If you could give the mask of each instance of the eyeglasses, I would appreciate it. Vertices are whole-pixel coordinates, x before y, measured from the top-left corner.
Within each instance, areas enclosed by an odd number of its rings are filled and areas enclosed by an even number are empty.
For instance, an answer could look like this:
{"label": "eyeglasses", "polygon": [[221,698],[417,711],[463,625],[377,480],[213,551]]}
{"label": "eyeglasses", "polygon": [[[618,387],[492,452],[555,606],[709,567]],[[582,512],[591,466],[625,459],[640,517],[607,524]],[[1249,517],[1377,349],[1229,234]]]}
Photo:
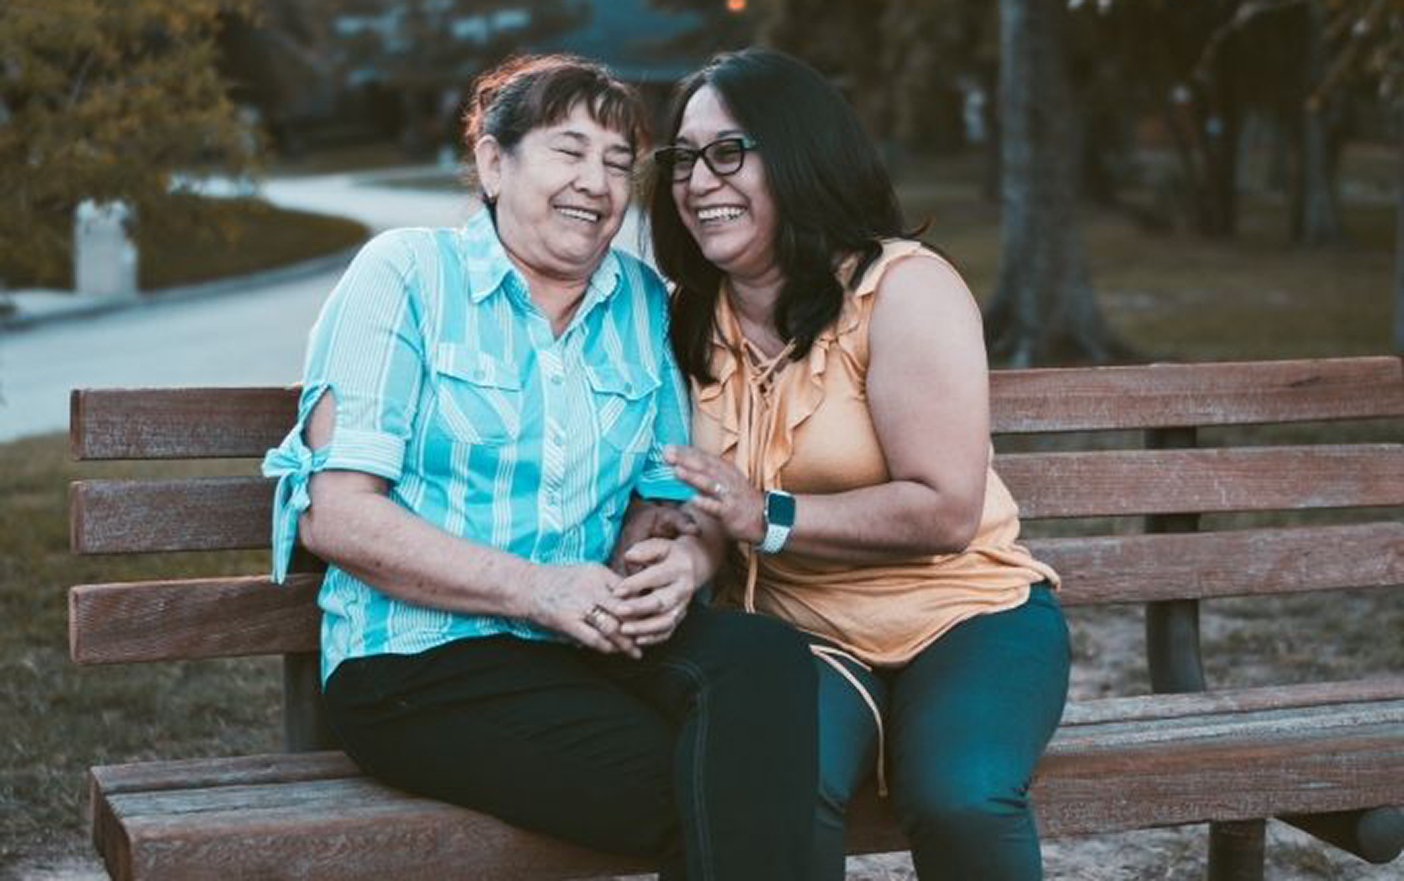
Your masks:
{"label": "eyeglasses", "polygon": [[734,174],[742,168],[747,153],[758,148],[758,141],[747,135],[720,138],[698,149],[684,146],[661,147],[653,152],[653,159],[661,171],[668,174],[673,182],[685,182],[690,180],[699,156],[715,176],[722,177]]}

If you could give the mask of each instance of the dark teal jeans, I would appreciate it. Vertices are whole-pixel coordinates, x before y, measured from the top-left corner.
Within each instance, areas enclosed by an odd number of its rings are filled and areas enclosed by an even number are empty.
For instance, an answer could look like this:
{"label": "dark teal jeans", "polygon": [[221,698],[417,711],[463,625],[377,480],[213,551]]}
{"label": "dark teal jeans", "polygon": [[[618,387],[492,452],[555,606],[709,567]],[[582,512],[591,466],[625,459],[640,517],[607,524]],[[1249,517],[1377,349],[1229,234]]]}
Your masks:
{"label": "dark teal jeans", "polygon": [[[1031,774],[1060,719],[1066,697],[1069,667],[1069,636],[1059,604],[1049,587],[1034,586],[1029,601],[1016,609],[972,618],[956,626],[902,668],[868,670],[840,660],[865,685],[883,713],[886,736],[887,780],[895,811],[910,843],[920,881],[1031,881],[1042,877],[1038,835],[1027,794]],[[821,881],[844,878],[844,823],[847,805],[855,790],[872,778],[877,760],[877,729],[870,709],[851,685],[825,661],[815,658],[819,672],[820,792],[811,878]]]}

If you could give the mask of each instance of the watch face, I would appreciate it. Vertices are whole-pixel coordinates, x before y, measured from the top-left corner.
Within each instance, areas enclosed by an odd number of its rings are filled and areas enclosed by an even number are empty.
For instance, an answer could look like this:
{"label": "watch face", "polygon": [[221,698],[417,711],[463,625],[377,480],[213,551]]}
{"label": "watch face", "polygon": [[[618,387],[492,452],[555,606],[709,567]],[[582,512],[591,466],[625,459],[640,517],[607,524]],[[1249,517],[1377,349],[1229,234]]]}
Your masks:
{"label": "watch face", "polygon": [[766,501],[766,515],[767,523],[779,526],[788,527],[793,526],[795,519],[796,505],[794,497],[790,494],[777,491],[767,492]]}

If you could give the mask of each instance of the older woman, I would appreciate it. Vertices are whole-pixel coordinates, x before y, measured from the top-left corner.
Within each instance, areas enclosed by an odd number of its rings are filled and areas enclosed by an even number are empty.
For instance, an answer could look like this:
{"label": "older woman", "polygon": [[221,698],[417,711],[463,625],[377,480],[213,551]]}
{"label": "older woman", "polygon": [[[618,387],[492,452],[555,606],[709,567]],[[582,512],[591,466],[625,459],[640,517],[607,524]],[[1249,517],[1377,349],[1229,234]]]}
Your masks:
{"label": "older woman", "polygon": [[693,382],[695,448],[670,450],[677,475],[700,491],[692,507],[719,520],[740,555],[740,576],[729,598],[736,604],[788,622],[809,635],[820,674],[820,799],[811,879],[843,878],[843,821],[849,798],[877,762],[880,787],[885,773],[921,879],[1029,879],[1041,876],[1038,840],[1026,793],[1032,770],[1060,717],[1069,673],[1067,631],[1052,589],[1057,575],[1018,546],[1018,509],[990,465],[986,361],[978,308],[952,265],[905,234],[892,185],[850,108],[829,84],[809,67],[778,52],[751,50],[721,56],[679,86],[649,205],[659,268],[677,282],[670,333],[680,366]]}
{"label": "older woman", "polygon": [[486,208],[458,229],[400,229],[380,235],[363,249],[332,294],[312,332],[297,426],[265,462],[265,473],[279,476],[275,517],[275,575],[281,580],[295,536],[330,564],[320,594],[324,691],[334,730],[359,766],[395,786],[492,813],[514,824],[604,850],[661,856],[665,877],[747,879],[804,878],[815,790],[814,672],[803,643],[775,621],[688,605],[716,564],[703,535],[651,540],[631,549],[627,579],[604,567],[631,496],[677,500],[690,494],[660,458],[665,444],[687,442],[686,396],[666,341],[666,295],[660,280],[640,262],[609,247],[626,210],[643,117],[635,94],[593,63],[559,56],[514,61],[480,78],[465,126]]}

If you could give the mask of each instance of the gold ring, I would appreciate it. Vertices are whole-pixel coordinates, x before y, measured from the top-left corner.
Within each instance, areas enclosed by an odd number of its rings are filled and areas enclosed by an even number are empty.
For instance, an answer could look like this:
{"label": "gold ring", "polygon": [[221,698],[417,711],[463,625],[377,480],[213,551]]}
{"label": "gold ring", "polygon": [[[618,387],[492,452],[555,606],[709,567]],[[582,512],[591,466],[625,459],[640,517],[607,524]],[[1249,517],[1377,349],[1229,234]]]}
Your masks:
{"label": "gold ring", "polygon": [[586,613],[583,620],[593,628],[599,631],[603,632],[602,622],[600,616],[608,616],[609,613],[596,604]]}

